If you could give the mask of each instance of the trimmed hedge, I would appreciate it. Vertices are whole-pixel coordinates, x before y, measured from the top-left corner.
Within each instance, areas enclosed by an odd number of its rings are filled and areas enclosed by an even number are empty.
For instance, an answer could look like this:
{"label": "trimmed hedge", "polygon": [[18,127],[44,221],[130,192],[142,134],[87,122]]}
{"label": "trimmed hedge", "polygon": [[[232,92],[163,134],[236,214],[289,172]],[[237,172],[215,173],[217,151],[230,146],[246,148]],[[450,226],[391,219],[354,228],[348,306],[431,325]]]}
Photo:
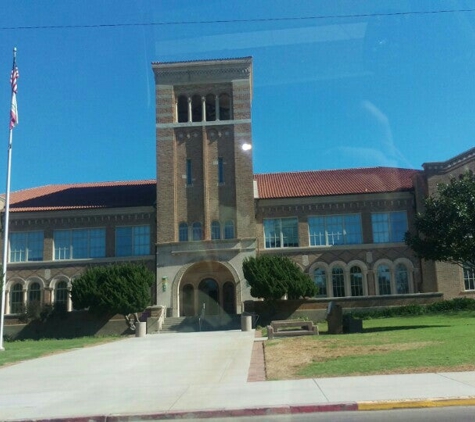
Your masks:
{"label": "trimmed hedge", "polygon": [[387,318],[403,316],[411,316],[435,314],[456,312],[460,311],[475,310],[475,299],[465,298],[454,298],[456,299],[442,301],[427,305],[411,305],[378,309],[364,310],[349,312],[354,318],[366,320],[370,319]]}

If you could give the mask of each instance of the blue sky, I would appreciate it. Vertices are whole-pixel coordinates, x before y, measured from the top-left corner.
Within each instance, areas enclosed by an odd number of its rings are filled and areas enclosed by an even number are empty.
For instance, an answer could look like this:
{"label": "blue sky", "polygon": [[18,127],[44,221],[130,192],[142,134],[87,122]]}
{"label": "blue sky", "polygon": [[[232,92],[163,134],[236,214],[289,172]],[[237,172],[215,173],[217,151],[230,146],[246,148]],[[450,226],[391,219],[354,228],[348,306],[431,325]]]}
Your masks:
{"label": "blue sky", "polygon": [[264,0],[201,1],[181,0],[76,0],[6,2],[0,16],[0,110],[4,110],[4,128],[0,133],[0,191],[3,191],[6,170],[10,92],[9,79],[14,45],[18,48],[17,61],[20,73],[18,84],[19,125],[14,129],[12,180],[12,190],[50,184],[101,181],[148,179],[155,177],[155,109],[154,84],[151,62],[252,56],[254,65],[253,130],[254,172],[259,173],[299,170],[378,166],[420,168],[423,162],[445,160],[474,146],[475,134],[475,11],[432,13],[422,12],[475,9],[475,0],[416,1]]}

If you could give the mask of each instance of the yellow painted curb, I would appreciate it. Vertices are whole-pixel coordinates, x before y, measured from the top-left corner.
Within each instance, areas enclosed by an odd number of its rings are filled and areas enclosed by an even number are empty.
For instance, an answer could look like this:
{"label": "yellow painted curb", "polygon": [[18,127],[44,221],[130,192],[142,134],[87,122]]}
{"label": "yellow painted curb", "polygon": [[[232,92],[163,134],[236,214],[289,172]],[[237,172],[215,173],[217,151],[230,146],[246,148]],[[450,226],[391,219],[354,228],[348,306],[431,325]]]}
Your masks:
{"label": "yellow painted curb", "polygon": [[437,407],[460,406],[470,406],[475,405],[475,397],[466,397],[468,398],[448,399],[418,400],[396,401],[365,402],[361,402],[357,403],[358,407],[358,410],[384,410],[408,408],[422,408]]}

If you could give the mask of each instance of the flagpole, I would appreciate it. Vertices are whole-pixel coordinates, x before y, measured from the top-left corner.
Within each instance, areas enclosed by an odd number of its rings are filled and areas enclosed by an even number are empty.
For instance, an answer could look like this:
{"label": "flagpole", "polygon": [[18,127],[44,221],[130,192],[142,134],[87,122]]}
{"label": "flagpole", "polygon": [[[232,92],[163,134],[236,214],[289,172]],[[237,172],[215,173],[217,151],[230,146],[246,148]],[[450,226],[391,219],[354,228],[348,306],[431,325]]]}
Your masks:
{"label": "flagpole", "polygon": [[[7,166],[6,189],[4,212],[3,233],[4,234],[3,241],[2,280],[1,279],[2,285],[1,303],[0,312],[0,351],[4,351],[3,342],[4,320],[5,306],[7,298],[5,297],[6,289],[7,264],[8,260],[8,249],[9,227],[10,190],[11,166],[12,150],[13,128],[17,120],[12,124],[12,116],[10,116],[10,122]],[[12,105],[15,104],[15,114],[16,112],[16,87],[13,89],[13,81],[12,83]],[[13,72],[15,71],[16,63],[16,47],[13,50],[13,59],[12,82],[14,77]],[[17,119],[16,114],[14,119]]]}

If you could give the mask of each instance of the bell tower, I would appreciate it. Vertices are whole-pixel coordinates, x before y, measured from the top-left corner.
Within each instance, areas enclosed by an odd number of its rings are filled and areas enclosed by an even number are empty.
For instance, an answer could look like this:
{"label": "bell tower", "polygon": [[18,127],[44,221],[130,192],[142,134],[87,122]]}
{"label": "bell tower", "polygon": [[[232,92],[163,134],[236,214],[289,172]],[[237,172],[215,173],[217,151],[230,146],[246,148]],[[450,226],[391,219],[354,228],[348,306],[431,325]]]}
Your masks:
{"label": "bell tower", "polygon": [[[242,250],[255,252],[255,222],[253,188],[251,119],[252,81],[252,59],[247,57],[234,59],[164,63],[152,63],[156,86],[157,210],[157,280],[168,280],[169,286],[177,289],[180,282],[179,268],[190,264],[205,261],[221,262],[237,274],[233,278],[240,278],[242,259]],[[167,296],[162,283],[162,300]],[[170,303],[174,299],[171,291]]]}

